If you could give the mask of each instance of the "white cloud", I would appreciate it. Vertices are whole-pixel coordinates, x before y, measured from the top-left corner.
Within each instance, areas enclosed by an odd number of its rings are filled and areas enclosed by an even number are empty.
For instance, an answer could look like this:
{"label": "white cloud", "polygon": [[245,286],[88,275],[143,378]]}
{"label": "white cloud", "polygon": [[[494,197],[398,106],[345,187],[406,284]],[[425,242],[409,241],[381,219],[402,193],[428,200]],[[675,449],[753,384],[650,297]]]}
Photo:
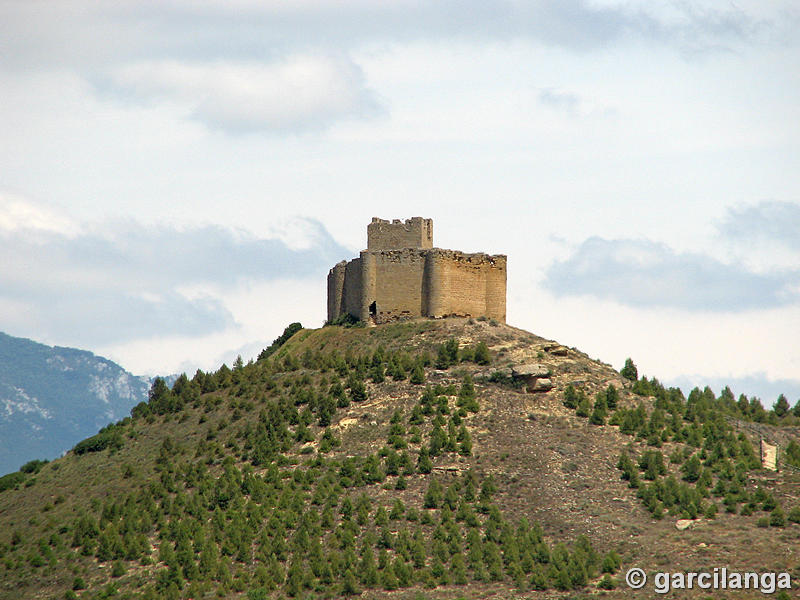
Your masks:
{"label": "white cloud", "polygon": [[21,197],[12,194],[0,192],[0,229],[9,232],[18,232],[22,231],[35,232],[46,232],[62,234],[66,236],[73,237],[79,232],[80,228],[72,219],[56,209],[48,207],[42,204],[34,204]]}
{"label": "white cloud", "polygon": [[210,127],[235,132],[261,131],[292,132],[323,129],[340,119],[373,115],[381,109],[374,94],[366,88],[362,72],[353,62],[340,57],[306,54],[299,54],[269,63],[219,61],[200,63],[181,62],[172,60],[139,63],[118,68],[112,74],[113,83],[126,92],[147,100],[173,102],[184,106],[189,115]]}

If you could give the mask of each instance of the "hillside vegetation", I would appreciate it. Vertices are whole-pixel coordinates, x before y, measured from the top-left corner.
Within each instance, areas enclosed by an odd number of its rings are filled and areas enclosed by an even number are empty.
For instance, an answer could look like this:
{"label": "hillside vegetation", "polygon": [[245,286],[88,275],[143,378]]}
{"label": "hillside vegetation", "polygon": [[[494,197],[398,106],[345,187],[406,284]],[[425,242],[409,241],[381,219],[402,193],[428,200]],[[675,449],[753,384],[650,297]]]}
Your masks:
{"label": "hillside vegetation", "polygon": [[[172,389],[157,379],[148,398],[123,419],[76,445],[66,457],[49,463],[32,462],[25,471],[0,481],[0,598],[328,598],[360,595],[365,598],[540,598],[594,595],[631,596],[619,575],[632,565],[650,571],[722,567],[800,573],[800,479],[790,467],[798,433],[793,409],[760,410],[748,400],[696,389],[687,397],[653,379],[639,378],[632,361],[620,373],[576,350],[488,320],[415,320],[372,328],[331,326],[309,331],[293,326],[255,361],[177,379]],[[762,436],[783,444],[786,467],[777,473],[762,471],[756,443]],[[692,527],[681,532],[674,527],[677,518],[692,519]]]}

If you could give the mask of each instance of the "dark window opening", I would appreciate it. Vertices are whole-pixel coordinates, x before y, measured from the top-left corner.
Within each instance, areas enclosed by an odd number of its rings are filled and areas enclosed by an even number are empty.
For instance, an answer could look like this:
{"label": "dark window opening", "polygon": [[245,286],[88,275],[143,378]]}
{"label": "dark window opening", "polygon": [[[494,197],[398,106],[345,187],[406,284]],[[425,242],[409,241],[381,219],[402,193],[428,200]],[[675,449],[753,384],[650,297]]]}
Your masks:
{"label": "dark window opening", "polygon": [[376,301],[373,301],[369,306],[369,312],[370,316],[375,317],[377,313],[377,310]]}

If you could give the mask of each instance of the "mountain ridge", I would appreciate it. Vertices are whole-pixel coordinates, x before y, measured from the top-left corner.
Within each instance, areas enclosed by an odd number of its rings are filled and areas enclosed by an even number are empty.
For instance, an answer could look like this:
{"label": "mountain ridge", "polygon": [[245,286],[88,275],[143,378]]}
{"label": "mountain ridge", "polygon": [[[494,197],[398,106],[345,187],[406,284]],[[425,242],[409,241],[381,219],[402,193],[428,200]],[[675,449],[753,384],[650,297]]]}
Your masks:
{"label": "mountain ridge", "polygon": [[126,416],[134,405],[146,399],[150,384],[148,378],[134,376],[112,361],[86,350],[42,344],[26,338],[16,337],[0,332],[0,473],[11,472],[27,461],[35,459],[51,459],[70,449],[77,441],[96,432],[99,428]]}

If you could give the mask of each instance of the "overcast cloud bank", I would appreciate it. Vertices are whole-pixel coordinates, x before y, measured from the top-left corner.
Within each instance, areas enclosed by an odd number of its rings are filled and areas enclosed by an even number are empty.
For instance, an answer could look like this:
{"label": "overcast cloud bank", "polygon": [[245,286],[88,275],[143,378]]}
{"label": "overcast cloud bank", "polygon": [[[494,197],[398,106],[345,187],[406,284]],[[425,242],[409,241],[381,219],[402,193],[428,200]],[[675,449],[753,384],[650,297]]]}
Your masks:
{"label": "overcast cloud bank", "polygon": [[[800,303],[800,254],[794,268],[773,267],[767,270],[756,270],[738,261],[724,262],[706,254],[691,252],[677,252],[665,244],[642,239],[608,240],[594,236],[582,242],[568,258],[554,262],[546,272],[544,286],[556,295],[593,296],[637,307],[666,307],[697,311],[723,312],[767,309]],[[758,204],[730,210],[718,228],[722,239],[737,250],[758,240],[784,246],[790,250],[800,249],[800,206],[778,202],[763,202]]]}
{"label": "overcast cloud bank", "polygon": [[324,278],[326,270],[349,251],[336,243],[320,222],[305,220],[294,224],[304,229],[306,248],[293,247],[279,239],[267,239],[217,226],[179,228],[171,226],[150,227],[134,221],[105,223],[82,227],[79,232],[65,232],[46,228],[0,227],[0,251],[5,265],[0,274],[0,330],[29,336],[41,340],[69,340],[70,344],[89,349],[115,342],[126,342],[157,335],[206,335],[235,326],[236,319],[221,298],[237,287],[280,279]]}

